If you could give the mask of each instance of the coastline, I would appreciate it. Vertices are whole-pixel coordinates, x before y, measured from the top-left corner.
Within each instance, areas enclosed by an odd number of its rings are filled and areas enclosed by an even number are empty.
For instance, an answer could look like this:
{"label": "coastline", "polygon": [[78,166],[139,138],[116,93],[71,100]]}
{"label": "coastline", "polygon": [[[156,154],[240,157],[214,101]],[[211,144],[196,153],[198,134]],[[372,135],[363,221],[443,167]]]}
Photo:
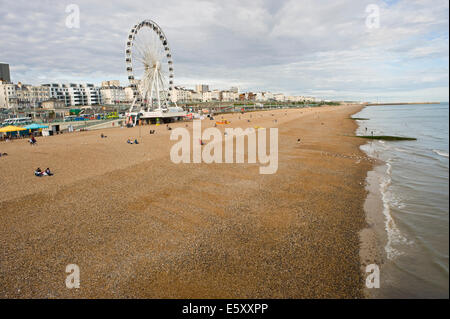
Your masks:
{"label": "coastline", "polygon": [[[380,270],[380,289],[364,289],[365,297],[370,298],[448,298],[448,238],[448,225],[445,229],[445,222],[448,218],[448,204],[446,210],[445,203],[448,198],[447,192],[440,194],[445,185],[440,178],[445,172],[445,161],[441,161],[439,156],[445,157],[446,152],[438,153],[435,149],[447,149],[441,142],[442,138],[436,130],[430,132],[426,125],[421,126],[421,121],[430,124],[437,115],[431,116],[425,121],[419,111],[427,106],[411,107],[406,117],[394,112],[405,112],[394,106],[379,114],[375,109],[364,109],[357,116],[369,117],[372,121],[368,125],[358,121],[360,126],[356,133],[363,134],[364,128],[384,132],[398,132],[403,135],[407,131],[416,137],[417,141],[400,143],[377,141],[370,141],[360,147],[363,152],[377,161],[372,169],[368,172],[366,180],[367,198],[364,205],[367,222],[367,227],[361,231],[361,270],[364,271],[364,265],[377,264]],[[445,125],[438,122],[428,127],[442,126],[441,130],[445,131]],[[391,123],[387,120],[390,116],[394,119]],[[408,125],[413,126],[415,130],[408,129]],[[445,112],[439,112],[440,116],[445,116]]]}
{"label": "coastline", "polygon": [[[385,229],[386,217],[383,212],[384,208],[384,204],[380,187],[382,180],[386,173],[386,163],[375,156],[363,150],[364,147],[368,147],[374,141],[368,141],[359,147],[362,152],[374,160],[373,166],[367,171],[367,175],[365,181],[365,188],[367,195],[363,203],[365,213],[366,225],[360,232],[360,246],[361,271],[364,276],[367,276],[366,269],[367,266],[373,264],[377,265],[382,275],[380,279],[380,287],[386,280],[386,274],[383,267],[386,260],[386,253],[385,248],[387,244],[388,240]],[[384,298],[379,289],[367,288],[365,284],[363,286],[364,297],[369,299]],[[358,135],[357,132],[364,124],[357,120],[358,124],[355,130],[355,135]],[[367,105],[359,111],[353,115],[360,113],[365,108],[371,105]]]}
{"label": "coastline", "polygon": [[[224,115],[235,126],[279,127],[279,171],[273,175],[259,175],[257,164],[197,164],[175,165],[167,159],[170,147],[167,141],[170,133],[162,126],[154,137],[146,134],[149,127],[105,130],[109,138],[98,141],[100,132],[85,132],[39,139],[37,147],[30,148],[24,140],[1,145],[10,154],[0,169],[3,177],[0,204],[3,245],[0,251],[1,297],[107,298],[363,298],[364,278],[360,268],[360,233],[367,221],[363,207],[367,193],[364,185],[367,173],[374,163],[358,148],[366,142],[351,136],[358,125],[348,117],[360,111],[362,106],[348,106],[266,111],[242,115],[238,114]],[[79,291],[71,291],[62,287],[65,265],[74,262],[80,265],[84,280]],[[57,173],[50,179],[31,178],[25,173],[46,162]],[[140,135],[141,145],[126,145],[124,138]],[[202,127],[211,127],[214,121],[202,121]],[[295,142],[299,136],[303,139],[300,145]],[[173,128],[186,124],[176,123]]]}

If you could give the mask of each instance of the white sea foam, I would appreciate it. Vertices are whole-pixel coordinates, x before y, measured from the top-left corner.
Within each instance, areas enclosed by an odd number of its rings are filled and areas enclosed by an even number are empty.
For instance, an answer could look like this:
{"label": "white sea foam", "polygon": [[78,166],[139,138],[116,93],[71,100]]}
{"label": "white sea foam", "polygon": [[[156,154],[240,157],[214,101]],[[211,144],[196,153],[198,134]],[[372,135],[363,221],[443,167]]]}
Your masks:
{"label": "white sea foam", "polygon": [[441,150],[434,150],[432,151],[438,155],[442,156],[443,157],[447,157],[448,159],[449,155],[448,153]]}
{"label": "white sea foam", "polygon": [[398,148],[394,148],[395,150],[400,152],[407,153],[408,153],[408,151],[404,149]]}
{"label": "white sea foam", "polygon": [[392,194],[389,189],[391,183],[391,179],[392,167],[390,163],[387,163],[386,174],[382,179],[380,183],[380,191],[382,196],[383,206],[383,213],[385,217],[385,229],[387,233],[387,243],[385,249],[388,259],[392,260],[397,256],[404,254],[399,250],[392,246],[399,244],[410,244],[411,242],[405,237],[403,235],[398,228],[391,214],[391,205],[401,208],[403,204],[396,199]]}

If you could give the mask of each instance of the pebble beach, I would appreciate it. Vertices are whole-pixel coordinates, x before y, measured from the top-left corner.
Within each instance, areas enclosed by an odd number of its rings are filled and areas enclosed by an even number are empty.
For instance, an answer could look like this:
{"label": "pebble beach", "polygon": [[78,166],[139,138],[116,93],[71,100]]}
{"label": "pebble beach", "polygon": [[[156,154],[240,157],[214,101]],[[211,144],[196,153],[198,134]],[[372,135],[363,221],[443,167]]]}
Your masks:
{"label": "pebble beach", "polygon": [[[218,115],[215,120],[227,120],[231,123],[218,127],[277,127],[279,136],[278,171],[271,175],[259,175],[260,164],[174,164],[170,159],[170,149],[174,143],[166,126],[145,125],[132,128],[120,128],[70,133],[49,137],[37,137],[37,146],[30,146],[25,139],[0,143],[0,151],[9,154],[0,159],[0,298],[364,298],[364,281],[360,253],[360,231],[366,227],[364,204],[366,196],[365,178],[375,163],[358,148],[367,141],[354,137],[357,123],[349,118],[363,108],[359,104],[315,108],[287,109]],[[65,283],[67,264],[77,264],[80,269],[80,289],[67,289]],[[50,167],[55,176],[38,178],[32,172],[37,168]],[[192,122],[170,123],[171,128],[186,127],[192,131]],[[202,121],[202,129],[213,126],[214,122],[207,119]],[[127,139],[139,139],[139,145],[126,144]],[[101,132],[108,137],[100,138]]]}

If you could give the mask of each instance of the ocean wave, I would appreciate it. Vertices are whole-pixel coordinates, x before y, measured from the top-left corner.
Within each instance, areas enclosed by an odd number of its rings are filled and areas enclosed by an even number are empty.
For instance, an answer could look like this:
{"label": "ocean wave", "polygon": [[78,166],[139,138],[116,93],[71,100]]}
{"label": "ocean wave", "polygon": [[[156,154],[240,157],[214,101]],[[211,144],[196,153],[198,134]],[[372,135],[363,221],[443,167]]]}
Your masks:
{"label": "ocean wave", "polygon": [[440,150],[433,150],[433,152],[437,154],[438,155],[439,155],[443,157],[447,157],[448,159],[449,155],[448,152],[447,152]]}
{"label": "ocean wave", "polygon": [[398,148],[394,148],[396,151],[406,153],[411,153],[411,152],[405,149]]}
{"label": "ocean wave", "polygon": [[380,191],[382,196],[383,206],[383,213],[385,217],[385,228],[387,235],[387,242],[385,248],[386,253],[389,260],[391,260],[398,256],[404,253],[394,247],[394,245],[403,244],[411,244],[411,242],[401,233],[396,224],[391,214],[391,205],[399,208],[403,205],[393,196],[392,192],[389,191],[389,187],[391,184],[392,165],[390,163],[386,163],[387,168],[386,173],[382,180],[380,184]]}

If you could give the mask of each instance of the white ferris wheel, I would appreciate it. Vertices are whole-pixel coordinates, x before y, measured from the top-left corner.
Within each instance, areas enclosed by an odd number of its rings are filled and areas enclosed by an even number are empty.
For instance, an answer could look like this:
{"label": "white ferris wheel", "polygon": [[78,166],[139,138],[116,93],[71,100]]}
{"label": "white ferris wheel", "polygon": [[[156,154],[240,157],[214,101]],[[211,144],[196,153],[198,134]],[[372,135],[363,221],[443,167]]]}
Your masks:
{"label": "white ferris wheel", "polygon": [[133,26],[127,38],[126,51],[126,68],[130,85],[133,90],[134,99],[129,112],[137,109],[140,115],[150,112],[166,112],[172,103],[173,85],[173,64],[172,57],[167,38],[161,28],[153,20],[145,20]]}

